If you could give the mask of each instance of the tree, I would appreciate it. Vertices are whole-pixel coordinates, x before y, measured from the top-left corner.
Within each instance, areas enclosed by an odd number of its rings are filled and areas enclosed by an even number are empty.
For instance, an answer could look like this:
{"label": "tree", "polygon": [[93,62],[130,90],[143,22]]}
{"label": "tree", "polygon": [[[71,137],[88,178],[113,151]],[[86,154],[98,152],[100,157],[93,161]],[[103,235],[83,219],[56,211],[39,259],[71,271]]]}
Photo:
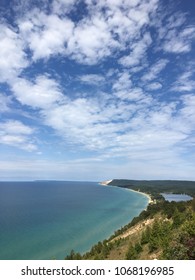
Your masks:
{"label": "tree", "polygon": [[149,241],[149,248],[150,252],[151,252],[158,249],[160,246],[160,230],[161,230],[159,221],[157,220],[156,220],[153,225],[150,236]]}
{"label": "tree", "polygon": [[192,208],[195,213],[195,198],[193,198],[193,200],[191,202]]}
{"label": "tree", "polygon": [[136,243],[134,247],[136,252],[138,253],[136,254],[140,254],[142,251],[143,250],[141,244],[140,243]]}
{"label": "tree", "polygon": [[182,223],[184,219],[183,215],[181,215],[183,214],[179,212],[177,208],[175,210],[172,219],[173,217],[173,225],[172,223],[173,228],[178,228]]}
{"label": "tree", "polygon": [[126,259],[129,260],[136,260],[138,256],[138,255],[137,251],[136,251],[134,246],[130,243],[128,250],[126,254]]}
{"label": "tree", "polygon": [[79,253],[75,253],[74,250],[71,250],[70,254],[65,257],[65,260],[81,260],[82,258],[81,254]]}
{"label": "tree", "polygon": [[150,234],[151,234],[151,230],[149,226],[148,227],[147,225],[146,230],[143,231],[141,238],[141,244],[147,244],[149,242]]}

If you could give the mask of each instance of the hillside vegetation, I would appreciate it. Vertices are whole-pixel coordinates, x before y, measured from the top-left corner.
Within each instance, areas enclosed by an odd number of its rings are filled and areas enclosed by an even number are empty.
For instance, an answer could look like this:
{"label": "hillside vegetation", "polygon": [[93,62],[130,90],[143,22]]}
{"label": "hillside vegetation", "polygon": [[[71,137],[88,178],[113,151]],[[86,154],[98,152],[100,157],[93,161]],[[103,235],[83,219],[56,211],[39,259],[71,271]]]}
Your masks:
{"label": "hillside vegetation", "polygon": [[[195,182],[188,182],[187,187],[184,189],[184,182],[177,181],[144,181],[114,180],[110,184],[137,190],[148,193],[155,199],[156,203],[149,204],[146,210],[142,211],[139,216],[134,218],[129,224],[118,230],[108,239],[93,246],[90,251],[82,255],[73,251],[64,259],[122,259],[143,259],[147,260],[151,259],[184,260],[195,260]],[[159,194],[162,192],[184,193],[193,196],[192,201],[172,202],[165,201],[163,197]],[[174,182],[172,186],[170,182]],[[178,182],[178,188],[176,188]]]}

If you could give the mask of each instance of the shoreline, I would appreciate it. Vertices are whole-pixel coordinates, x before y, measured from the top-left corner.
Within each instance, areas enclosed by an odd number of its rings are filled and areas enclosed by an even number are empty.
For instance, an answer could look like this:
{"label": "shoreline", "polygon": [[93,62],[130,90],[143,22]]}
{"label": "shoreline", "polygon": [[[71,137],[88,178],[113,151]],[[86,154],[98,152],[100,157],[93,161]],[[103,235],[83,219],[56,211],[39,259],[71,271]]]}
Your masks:
{"label": "shoreline", "polygon": [[147,197],[148,199],[148,204],[154,203],[153,202],[153,201],[150,195],[146,193],[138,191],[131,189],[129,189],[130,191],[138,193],[143,195]]}
{"label": "shoreline", "polygon": [[[148,198],[148,203],[145,209],[143,210],[146,210],[148,205],[152,203],[154,203],[154,202],[149,194],[142,192],[138,191],[128,188],[121,187],[112,185],[108,185],[114,180],[108,180],[106,181],[100,182],[97,184],[104,186],[114,187],[126,189],[128,191],[135,192],[140,194],[143,195]],[[117,236],[119,237],[113,237],[115,238],[108,242],[113,242],[113,241],[121,238],[121,235]],[[129,224],[132,220],[132,218],[130,221],[126,223],[123,227],[124,227]],[[132,230],[132,227],[128,232],[128,236],[129,236]],[[109,239],[108,240],[111,238],[112,234],[110,235],[105,239]],[[85,252],[83,252],[83,254],[87,254],[85,253],[90,252],[91,249]],[[115,231],[119,230],[121,228],[117,228]],[[125,234],[126,233],[122,234],[122,239]],[[148,220],[147,223],[149,223],[152,221]],[[91,248],[95,245],[98,243],[95,243]],[[135,227],[133,227],[133,230],[135,230]],[[143,227],[145,224],[146,223],[143,223]]]}
{"label": "shoreline", "polygon": [[[152,203],[154,203],[154,202],[149,194],[142,192],[134,190],[130,188],[124,188],[130,191],[138,193],[143,195],[147,197],[148,199],[148,205]],[[113,185],[109,185],[109,183],[110,183],[114,180],[109,180],[105,181],[98,183],[103,186],[111,186]],[[120,186],[112,186],[114,187],[118,187]],[[122,188],[123,188],[125,187],[120,187]]]}
{"label": "shoreline", "polygon": [[[121,187],[112,185],[110,183],[114,180],[108,180],[106,181],[98,182],[98,185],[106,186],[111,187],[126,189],[128,191],[135,192],[140,194],[148,198],[148,203],[145,209],[142,210],[146,210],[148,205],[151,203],[153,203],[153,200],[152,200],[150,195],[146,193],[138,191],[128,188]],[[130,220],[124,225],[119,228],[118,228],[113,232],[114,233],[110,235],[103,240],[99,241],[102,242],[105,240],[109,240],[115,232],[121,229],[121,228],[126,226],[127,225],[131,222],[133,218]],[[84,255],[89,252],[90,252],[93,247],[94,246],[98,244],[96,243],[93,244],[95,245],[92,245],[90,249],[83,252],[80,254]],[[116,240],[121,238],[119,235],[118,237],[116,237],[112,240],[108,242],[113,242],[116,238]],[[149,223],[152,221],[147,221],[147,223]],[[130,233],[132,229],[129,229]],[[133,231],[134,229],[136,227],[133,227]],[[129,235],[130,235],[129,231],[128,234]],[[135,215],[134,219],[136,217]],[[143,225],[145,225],[144,222]]]}

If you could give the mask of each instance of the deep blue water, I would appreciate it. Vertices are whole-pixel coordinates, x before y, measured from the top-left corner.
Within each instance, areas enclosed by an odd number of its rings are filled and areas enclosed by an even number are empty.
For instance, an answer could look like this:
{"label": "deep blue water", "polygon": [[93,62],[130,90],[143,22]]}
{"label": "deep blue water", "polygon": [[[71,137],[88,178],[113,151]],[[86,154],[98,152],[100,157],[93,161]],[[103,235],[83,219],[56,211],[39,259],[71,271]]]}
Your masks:
{"label": "deep blue water", "polygon": [[165,193],[161,193],[161,194],[165,199],[166,200],[170,202],[173,201],[177,202],[182,201],[188,201],[194,198],[191,197],[191,196],[183,194],[179,194]]}
{"label": "deep blue water", "polygon": [[148,205],[148,198],[141,194],[124,189],[110,186],[102,186],[97,183],[91,182],[74,182],[37,181],[33,182],[0,182],[0,259],[49,259],[53,258],[62,259],[73,249],[82,253],[90,249],[92,245],[110,236],[116,230],[130,221],[133,217],[138,215]]}

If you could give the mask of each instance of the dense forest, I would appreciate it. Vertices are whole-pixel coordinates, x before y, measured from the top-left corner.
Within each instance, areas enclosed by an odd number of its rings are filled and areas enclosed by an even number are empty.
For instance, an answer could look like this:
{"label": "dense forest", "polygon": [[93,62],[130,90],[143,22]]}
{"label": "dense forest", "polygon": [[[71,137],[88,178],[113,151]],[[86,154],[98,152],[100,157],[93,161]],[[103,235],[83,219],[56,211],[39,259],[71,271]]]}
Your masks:
{"label": "dense forest", "polygon": [[[92,247],[90,251],[82,255],[73,251],[73,249],[64,259],[120,259],[144,259],[187,260],[195,260],[195,182],[185,181],[144,181],[122,180],[113,180],[110,185],[129,188],[150,194],[155,201],[155,203],[149,204],[146,210],[142,211],[139,216],[134,218],[130,223],[118,230],[108,239],[98,243]],[[189,201],[173,202],[166,201],[161,195],[162,192],[177,193],[178,194],[184,193],[190,195],[193,199]]]}
{"label": "dense forest", "polygon": [[118,179],[114,179],[108,184],[114,186],[115,186],[132,189],[138,191],[139,191],[150,194],[153,198],[159,199],[162,198],[161,193],[185,194],[195,197],[195,181],[186,181],[166,180],[130,180]]}

